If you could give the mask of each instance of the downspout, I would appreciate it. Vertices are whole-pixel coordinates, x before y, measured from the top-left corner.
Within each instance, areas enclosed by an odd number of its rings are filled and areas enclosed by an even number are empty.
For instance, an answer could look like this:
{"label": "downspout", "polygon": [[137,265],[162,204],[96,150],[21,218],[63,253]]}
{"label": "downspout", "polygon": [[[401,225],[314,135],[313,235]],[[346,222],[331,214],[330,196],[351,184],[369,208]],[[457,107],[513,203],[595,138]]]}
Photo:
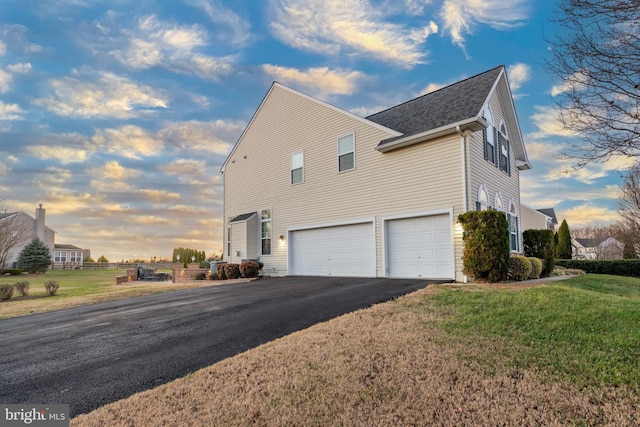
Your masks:
{"label": "downspout", "polygon": [[463,193],[464,201],[463,199],[464,212],[468,212],[468,201],[467,178],[467,172],[466,149],[466,137],[465,132],[461,131],[460,125],[456,125],[456,130],[461,137],[462,162],[463,184]]}
{"label": "downspout", "polygon": [[[466,141],[466,137],[465,132],[461,131],[460,125],[456,125],[456,132],[460,135],[461,139],[462,160],[463,188],[463,205],[465,214],[468,210],[468,201],[467,180]],[[465,273],[463,276],[463,283],[468,283],[468,277]]]}

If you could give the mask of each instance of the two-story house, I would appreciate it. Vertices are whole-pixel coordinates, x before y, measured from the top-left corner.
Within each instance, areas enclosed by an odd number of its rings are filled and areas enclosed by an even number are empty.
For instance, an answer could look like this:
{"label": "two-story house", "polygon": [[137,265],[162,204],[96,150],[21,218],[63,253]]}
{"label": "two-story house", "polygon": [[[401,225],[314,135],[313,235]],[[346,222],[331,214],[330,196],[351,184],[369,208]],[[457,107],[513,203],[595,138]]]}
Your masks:
{"label": "two-story house", "polygon": [[503,211],[508,218],[511,252],[521,252],[519,172],[530,168],[504,65],[364,118],[277,83],[273,84],[221,168],[224,178],[224,258],[228,263],[257,258],[264,263],[264,273],[271,275],[347,276],[465,280],[462,263],[463,248],[462,229],[456,216],[469,210],[493,208]]}

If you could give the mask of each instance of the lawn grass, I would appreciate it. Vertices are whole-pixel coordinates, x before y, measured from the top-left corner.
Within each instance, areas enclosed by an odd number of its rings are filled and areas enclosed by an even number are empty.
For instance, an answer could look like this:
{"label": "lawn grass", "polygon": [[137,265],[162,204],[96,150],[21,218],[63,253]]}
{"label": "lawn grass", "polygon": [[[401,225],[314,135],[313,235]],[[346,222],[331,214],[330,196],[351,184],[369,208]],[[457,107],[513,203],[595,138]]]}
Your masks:
{"label": "lawn grass", "polygon": [[[518,291],[486,289],[471,291],[459,288],[451,288],[437,294],[434,298],[439,311],[453,313],[443,325],[445,331],[457,336],[487,339],[498,338],[511,344],[503,349],[512,365],[521,368],[538,370],[557,380],[567,380],[579,387],[613,387],[624,386],[640,392],[640,279],[605,275],[584,275],[543,287],[530,288]],[[480,354],[475,357],[487,357],[486,363],[490,366],[492,355]]]}
{"label": "lawn grass", "polygon": [[[6,301],[0,301],[0,319],[55,310],[75,306],[126,298],[148,294],[215,284],[211,281],[201,281],[177,284],[161,282],[130,282],[116,286],[116,276],[125,275],[126,270],[50,270],[43,274],[25,274],[18,276],[5,275],[0,277],[0,284],[8,284],[12,285],[19,281],[28,281],[30,285],[28,296],[22,298],[16,290],[11,299]],[[45,290],[44,283],[49,280],[56,280],[60,286],[55,296],[49,296]]]}
{"label": "lawn grass", "polygon": [[640,393],[638,389],[639,301],[635,291],[620,291],[627,286],[638,288],[640,280],[588,275],[534,288],[455,285],[430,286],[418,292],[325,322],[215,364],[173,382],[108,405],[71,420],[71,426],[228,425],[380,425],[455,425],[640,426]]}

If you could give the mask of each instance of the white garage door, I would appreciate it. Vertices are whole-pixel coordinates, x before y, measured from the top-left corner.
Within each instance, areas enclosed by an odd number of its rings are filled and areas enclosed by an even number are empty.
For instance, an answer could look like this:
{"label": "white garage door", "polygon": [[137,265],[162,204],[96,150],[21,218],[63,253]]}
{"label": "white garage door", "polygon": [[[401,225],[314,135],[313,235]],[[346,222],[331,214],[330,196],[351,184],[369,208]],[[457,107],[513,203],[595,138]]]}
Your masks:
{"label": "white garage door", "polygon": [[389,273],[389,277],[400,278],[453,278],[455,269],[452,238],[451,234],[452,230],[449,214],[430,216],[392,220],[386,222]]}
{"label": "white garage door", "polygon": [[290,242],[290,275],[375,277],[376,272],[375,259],[375,245],[372,223],[357,224],[292,231]]}

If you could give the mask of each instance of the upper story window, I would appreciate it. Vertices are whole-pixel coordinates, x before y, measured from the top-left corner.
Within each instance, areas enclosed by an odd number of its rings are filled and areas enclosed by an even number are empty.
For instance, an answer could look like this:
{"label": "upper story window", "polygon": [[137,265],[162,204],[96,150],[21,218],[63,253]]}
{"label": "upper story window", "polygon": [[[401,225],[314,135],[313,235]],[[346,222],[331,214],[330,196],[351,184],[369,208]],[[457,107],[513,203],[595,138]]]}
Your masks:
{"label": "upper story window", "polygon": [[485,159],[492,163],[497,165],[496,152],[496,130],[494,124],[493,115],[490,108],[486,108],[484,112],[484,118],[488,123],[488,127],[483,131],[484,147],[484,155]]}
{"label": "upper story window", "polygon": [[300,151],[291,155],[291,184],[303,183],[304,179],[304,152]]}
{"label": "upper story window", "polygon": [[514,202],[510,199],[509,208],[509,212],[507,217],[509,229],[510,237],[510,250],[514,252],[519,252],[519,219],[517,216]]}
{"label": "upper story window", "polygon": [[344,136],[338,139],[338,160],[339,172],[350,170],[355,168],[355,146],[354,133]]}
{"label": "upper story window", "polygon": [[262,209],[261,212],[261,251],[262,255],[271,255],[272,228],[272,220],[271,209]]}
{"label": "upper story window", "polygon": [[503,171],[510,175],[511,170],[510,167],[510,146],[506,131],[505,123],[502,121],[498,135],[499,157],[499,168]]}

